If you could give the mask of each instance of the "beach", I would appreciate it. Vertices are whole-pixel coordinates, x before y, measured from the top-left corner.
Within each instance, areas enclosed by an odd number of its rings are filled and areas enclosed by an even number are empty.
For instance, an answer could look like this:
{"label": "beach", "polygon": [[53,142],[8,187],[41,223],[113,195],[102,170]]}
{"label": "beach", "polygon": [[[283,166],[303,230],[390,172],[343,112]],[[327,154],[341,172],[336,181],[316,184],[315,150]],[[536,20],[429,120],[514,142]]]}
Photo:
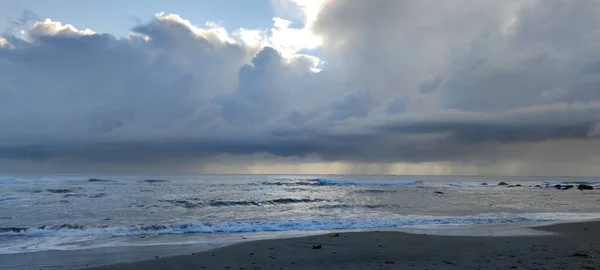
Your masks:
{"label": "beach", "polygon": [[[548,224],[566,224],[599,220],[600,183],[594,178],[431,176],[283,175],[64,175],[26,175],[0,178],[3,187],[0,194],[0,269],[15,270],[67,270],[116,265],[113,269],[129,269],[123,263],[139,262],[130,269],[226,269],[337,269],[403,268],[414,264],[415,269],[443,269],[475,265],[474,270],[497,262],[500,269],[533,262],[529,257],[544,258],[548,256],[570,263],[577,257],[564,257],[579,243],[594,244],[592,240],[597,238],[591,224],[586,231],[576,225],[560,225],[547,229],[577,232],[576,236],[554,235],[542,237],[543,232],[526,228]],[[585,190],[577,189],[582,182],[590,187]],[[580,259],[582,265],[594,262]],[[313,250],[312,245],[322,245]],[[208,250],[215,253],[201,253]]]}
{"label": "beach", "polygon": [[145,269],[151,270],[220,269],[406,269],[600,269],[600,222],[586,222],[582,223],[567,223],[535,228],[549,233],[549,235],[500,237],[447,236],[415,234],[385,231],[336,233],[306,237],[248,242],[202,252],[130,263],[112,265],[87,269],[100,270],[122,270]]}

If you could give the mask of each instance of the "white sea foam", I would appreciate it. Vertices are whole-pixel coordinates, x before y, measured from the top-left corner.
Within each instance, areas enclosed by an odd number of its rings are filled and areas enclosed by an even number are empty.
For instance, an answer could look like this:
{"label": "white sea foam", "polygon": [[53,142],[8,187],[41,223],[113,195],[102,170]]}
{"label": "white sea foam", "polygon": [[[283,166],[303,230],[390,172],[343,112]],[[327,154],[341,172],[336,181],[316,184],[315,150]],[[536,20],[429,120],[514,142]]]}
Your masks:
{"label": "white sea foam", "polygon": [[365,229],[394,228],[429,225],[467,225],[513,223],[518,222],[559,222],[581,220],[600,219],[600,213],[535,213],[519,214],[498,213],[494,214],[477,215],[460,217],[456,216],[427,216],[409,215],[390,218],[310,219],[288,220],[254,220],[213,223],[193,221],[187,222],[179,222],[161,225],[137,226],[93,227],[71,226],[48,226],[36,228],[4,230],[4,232],[0,232],[0,236],[52,237],[107,237],[149,235],[208,233],[274,232],[287,231],[343,230],[350,229]]}

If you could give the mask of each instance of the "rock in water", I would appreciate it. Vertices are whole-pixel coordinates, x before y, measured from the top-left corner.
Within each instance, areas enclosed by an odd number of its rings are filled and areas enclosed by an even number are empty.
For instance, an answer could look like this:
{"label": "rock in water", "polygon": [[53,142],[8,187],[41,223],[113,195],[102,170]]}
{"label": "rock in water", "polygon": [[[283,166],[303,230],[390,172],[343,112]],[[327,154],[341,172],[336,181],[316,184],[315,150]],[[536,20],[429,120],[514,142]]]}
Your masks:
{"label": "rock in water", "polygon": [[480,184],[483,186],[487,186],[489,184],[485,183]]}
{"label": "rock in water", "polygon": [[505,182],[501,182],[497,185],[500,186],[506,186],[509,185]]}
{"label": "rock in water", "polygon": [[573,186],[575,185],[567,185],[563,187],[562,190],[567,190],[575,187]]}
{"label": "rock in water", "polygon": [[322,247],[322,245],[313,245],[312,248],[315,249],[321,249]]}
{"label": "rock in water", "polygon": [[440,191],[436,191],[433,193],[438,194],[444,194],[444,193]]}
{"label": "rock in water", "polygon": [[579,184],[581,185],[578,185],[577,189],[580,190],[593,190],[594,188],[592,186],[583,184]]}
{"label": "rock in water", "polygon": [[578,251],[569,256],[570,257],[578,257],[589,258],[593,258],[593,257],[590,253],[583,251]]}

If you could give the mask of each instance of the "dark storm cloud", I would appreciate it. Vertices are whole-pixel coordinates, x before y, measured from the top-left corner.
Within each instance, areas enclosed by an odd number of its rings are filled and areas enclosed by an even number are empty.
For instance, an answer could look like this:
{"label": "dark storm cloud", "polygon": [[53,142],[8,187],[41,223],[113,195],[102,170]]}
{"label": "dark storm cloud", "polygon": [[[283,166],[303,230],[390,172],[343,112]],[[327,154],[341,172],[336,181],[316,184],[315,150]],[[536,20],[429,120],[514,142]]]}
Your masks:
{"label": "dark storm cloud", "polygon": [[0,44],[0,159],[27,159],[41,161],[57,158],[69,160],[129,160],[206,159],[221,155],[244,156],[266,153],[279,157],[319,158],[326,161],[379,162],[470,162],[482,159],[509,159],[511,147],[530,144],[542,147],[574,140],[595,144],[600,131],[600,15],[600,3],[596,1],[408,1],[326,1],[313,27],[324,39],[322,44],[327,60],[319,74],[311,71],[320,60],[308,55],[289,55],[276,48],[243,37],[251,32],[229,32],[215,24],[196,27],[176,15],[158,14],[154,20],[134,26],[130,37],[101,34],[48,20],[38,22],[22,36],[4,34]]}

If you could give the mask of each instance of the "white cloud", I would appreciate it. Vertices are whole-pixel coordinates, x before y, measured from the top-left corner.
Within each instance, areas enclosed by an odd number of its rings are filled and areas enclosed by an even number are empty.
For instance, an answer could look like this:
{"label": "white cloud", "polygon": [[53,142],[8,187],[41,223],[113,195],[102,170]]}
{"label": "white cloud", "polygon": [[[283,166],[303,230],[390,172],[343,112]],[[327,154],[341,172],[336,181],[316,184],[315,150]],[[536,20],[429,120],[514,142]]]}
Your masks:
{"label": "white cloud", "polygon": [[0,36],[0,48],[5,48],[3,47],[9,48],[10,45],[6,39],[6,38]]}
{"label": "white cloud", "polygon": [[[153,20],[134,26],[129,37],[119,37],[47,19],[23,30],[23,36],[2,35],[0,46],[0,158],[109,159],[115,157],[138,159],[159,159],[166,157],[209,159],[216,155],[254,157],[266,152],[275,157],[356,163],[508,161],[517,146],[541,153],[555,142],[567,157],[575,155],[567,146],[572,144],[594,146],[600,112],[600,53],[600,4],[593,1],[499,1],[449,0],[398,1],[334,0],[320,1],[280,0],[298,13],[299,18],[290,18],[281,13],[271,29],[238,29],[230,32],[212,21],[198,26],[176,14],[157,13]],[[323,49],[327,62],[309,53],[310,49]],[[523,155],[533,159],[543,160],[543,155]]]}
{"label": "white cloud", "polygon": [[295,28],[291,27],[294,22],[279,18],[273,18],[274,26],[271,30],[271,34],[269,38],[269,44],[278,49],[287,55],[292,55],[304,49],[314,49],[319,47],[321,43],[321,39],[313,34],[308,28]]}
{"label": "white cloud", "polygon": [[94,35],[95,33],[93,30],[89,29],[80,30],[76,28],[71,24],[67,24],[63,25],[62,23],[57,21],[53,21],[48,18],[43,21],[39,21],[35,22],[31,30],[27,31],[27,34],[34,36],[43,36],[47,35],[62,36],[88,35]]}

